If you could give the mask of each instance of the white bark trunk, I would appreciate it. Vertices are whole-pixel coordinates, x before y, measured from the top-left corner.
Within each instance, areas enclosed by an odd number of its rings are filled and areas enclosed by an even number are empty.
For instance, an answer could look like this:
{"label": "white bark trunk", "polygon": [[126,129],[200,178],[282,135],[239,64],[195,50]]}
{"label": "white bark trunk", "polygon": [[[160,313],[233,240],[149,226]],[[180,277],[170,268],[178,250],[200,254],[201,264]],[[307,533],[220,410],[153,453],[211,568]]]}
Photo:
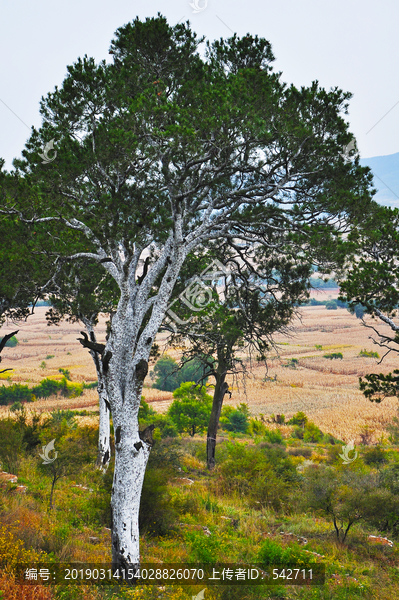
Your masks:
{"label": "white bark trunk", "polygon": [[[99,434],[98,443],[97,466],[105,473],[109,465],[111,456],[110,435],[110,406],[108,399],[103,373],[102,364],[99,353],[90,350],[96,369],[98,384],[97,390],[99,397]],[[91,341],[96,343],[96,338],[93,325],[93,321],[83,317],[82,319]]]}
{"label": "white bark trunk", "polygon": [[[127,570],[136,567],[140,564],[139,527],[139,511],[142,486],[152,442],[153,425],[139,433],[138,415],[144,378],[147,374],[150,351],[156,335],[164,318],[168,301],[185,256],[185,251],[177,243],[174,252],[172,236],[165,245],[163,257],[158,261],[155,270],[151,270],[138,288],[132,287],[128,276],[124,281],[121,276],[120,284],[121,294],[116,312],[112,316],[111,328],[101,363],[104,380],[113,419],[115,442],[115,467],[111,499],[112,521],[112,562],[114,567]],[[166,265],[167,268],[155,302],[148,297],[155,279]],[[150,309],[151,315],[144,329],[140,329],[145,315]]]}
{"label": "white bark trunk", "polygon": [[98,449],[97,466],[105,473],[109,465],[111,456],[110,437],[110,414],[108,398],[102,378],[98,377],[99,410],[99,428]]}

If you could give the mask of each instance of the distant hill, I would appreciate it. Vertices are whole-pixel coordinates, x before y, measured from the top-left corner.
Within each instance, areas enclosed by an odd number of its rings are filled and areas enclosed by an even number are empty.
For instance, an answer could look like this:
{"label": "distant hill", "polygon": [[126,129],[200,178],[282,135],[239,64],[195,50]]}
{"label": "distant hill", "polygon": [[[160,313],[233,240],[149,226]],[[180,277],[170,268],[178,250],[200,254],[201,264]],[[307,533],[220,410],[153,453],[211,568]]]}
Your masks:
{"label": "distant hill", "polygon": [[361,165],[370,167],[374,175],[374,186],[378,191],[374,198],[378,202],[383,205],[393,207],[399,208],[399,152],[390,155],[367,158],[360,160]]}

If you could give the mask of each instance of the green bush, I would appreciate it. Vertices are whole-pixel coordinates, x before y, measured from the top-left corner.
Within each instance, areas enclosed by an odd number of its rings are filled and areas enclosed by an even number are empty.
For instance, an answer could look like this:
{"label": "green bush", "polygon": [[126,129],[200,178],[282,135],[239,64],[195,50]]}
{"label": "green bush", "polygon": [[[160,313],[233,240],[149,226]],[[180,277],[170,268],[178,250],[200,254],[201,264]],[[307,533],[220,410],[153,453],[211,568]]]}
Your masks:
{"label": "green bush", "polygon": [[142,396],[138,414],[139,420],[146,420],[156,414],[156,411],[153,410],[145,400],[144,396]]}
{"label": "green bush", "polygon": [[150,417],[143,424],[143,428],[153,423],[155,427],[154,432],[154,439],[175,438],[177,437],[179,432],[178,428],[175,423],[172,419],[168,414],[164,414],[154,413],[156,414]]}
{"label": "green bush", "polygon": [[326,301],[325,306],[327,310],[337,310],[338,306],[338,304],[336,300],[328,300],[330,301]]}
{"label": "green bush", "polygon": [[248,429],[249,423],[249,418],[248,420],[249,413],[248,408],[246,404],[242,403],[239,407],[235,408],[228,406],[223,407],[220,420],[220,424],[222,428],[228,431],[239,433],[246,433]]}
{"label": "green bush", "polygon": [[304,426],[308,420],[308,418],[304,412],[300,411],[299,411],[286,423],[289,425],[298,425],[304,427]]}
{"label": "green bush", "polygon": [[286,364],[281,366],[288,368],[294,368],[294,369],[298,366],[299,362],[299,360],[295,358],[290,358],[292,359],[288,359]]}
{"label": "green bush", "polygon": [[284,443],[284,439],[280,430],[276,429],[277,430],[268,430],[265,432],[264,439],[272,444],[282,444]]}
{"label": "green bush", "polygon": [[299,426],[295,426],[293,431],[291,432],[291,436],[292,438],[302,440],[304,437],[304,433],[303,428]]}
{"label": "green bush", "polygon": [[266,431],[266,428],[263,422],[259,420],[255,417],[255,418],[250,419],[247,432],[251,435],[253,436],[264,435]]}
{"label": "green bush", "polygon": [[307,459],[311,458],[312,453],[312,449],[303,447],[305,448],[298,447],[300,448],[289,448],[287,452],[288,452],[289,455],[296,456],[301,456]]}
{"label": "green bush", "polygon": [[220,477],[217,483],[219,489],[230,495],[234,492],[246,497],[255,506],[271,507],[275,510],[280,510],[289,499],[293,486],[298,480],[298,475],[292,460],[286,453],[284,448],[265,442],[260,443],[255,446],[240,443],[226,442],[224,451],[219,453],[219,473]]}
{"label": "green bush", "polygon": [[64,420],[68,428],[76,429],[77,424],[74,411],[70,410],[64,410],[58,409],[51,412],[49,424],[50,426],[55,425],[61,425]]}
{"label": "green bush", "polygon": [[10,385],[12,386],[4,386],[4,385],[0,387],[0,405],[4,405],[13,404],[16,402],[30,402],[32,399],[32,393],[27,385],[15,384]]}
{"label": "green bush", "polygon": [[379,358],[379,354],[377,352],[369,351],[365,350],[367,349],[362,349],[359,354],[360,357],[366,357],[375,358]]}
{"label": "green bush", "polygon": [[305,425],[303,433],[303,438],[304,442],[310,442],[314,443],[319,442],[321,441],[323,437],[323,433],[322,432],[313,422],[309,421]]}
{"label": "green bush", "polygon": [[363,461],[366,465],[379,467],[388,462],[387,458],[386,453],[380,446],[376,446],[364,450],[362,454]]}
{"label": "green bush", "polygon": [[[198,381],[209,369],[206,368],[200,359],[194,359],[187,363],[179,370],[177,361],[168,355],[164,355],[157,362],[154,367],[154,375],[157,377],[152,387],[165,391],[173,391],[178,388],[182,383],[187,382]],[[202,384],[206,385],[208,377],[202,380]]]}
{"label": "green bush", "polygon": [[24,431],[19,427],[14,419],[8,418],[0,420],[0,437],[1,441],[0,448],[0,461],[1,469],[13,474],[18,475],[21,460],[25,451],[26,445],[24,441]]}
{"label": "green bush", "polygon": [[300,499],[303,509],[307,510],[311,509],[317,513],[323,513],[334,525],[337,540],[343,543],[346,539],[349,531],[357,522],[374,520],[379,514],[385,517],[386,513],[382,500],[383,493],[378,487],[378,476],[373,472],[365,473],[347,467],[341,470],[335,468],[322,466],[314,467],[306,469],[303,473],[302,493]]}
{"label": "green bush", "polygon": [[280,414],[274,415],[274,413],[273,412],[270,416],[271,420],[276,423],[279,424],[284,424],[285,422],[285,416],[284,414]]}
{"label": "green bush", "polygon": [[82,395],[84,384],[68,382],[64,376],[61,381],[46,378],[38,385],[30,389],[27,385],[15,384],[8,386],[0,386],[0,405],[14,404],[16,402],[31,402],[36,398],[47,398],[60,392],[64,397],[72,398]]}
{"label": "green bush", "polygon": [[324,354],[326,355],[322,356],[327,359],[343,359],[343,354],[339,352],[337,353]]}
{"label": "green bush", "polygon": [[192,532],[188,531],[185,536],[190,545],[189,562],[193,562],[209,564],[215,564],[218,560],[218,554],[221,549],[224,541],[218,536],[212,535],[214,536],[205,537],[202,532]]}
{"label": "green bush", "polygon": [[271,539],[266,539],[263,543],[258,554],[258,562],[264,567],[272,565],[277,565],[288,566],[289,564],[298,566],[316,562],[314,558],[309,558],[309,554],[305,553],[298,544],[293,544],[288,547],[282,547],[275,541]]}
{"label": "green bush", "polygon": [[71,381],[70,372],[68,369],[59,368],[59,370],[58,371],[63,374],[65,378],[69,381]]}
{"label": "green bush", "polygon": [[212,397],[206,393],[206,386],[196,386],[194,382],[185,382],[180,385],[180,387],[173,392],[174,400],[169,409],[167,414],[170,417],[180,433],[186,432],[193,436],[197,433],[202,433],[208,426],[212,405]]}

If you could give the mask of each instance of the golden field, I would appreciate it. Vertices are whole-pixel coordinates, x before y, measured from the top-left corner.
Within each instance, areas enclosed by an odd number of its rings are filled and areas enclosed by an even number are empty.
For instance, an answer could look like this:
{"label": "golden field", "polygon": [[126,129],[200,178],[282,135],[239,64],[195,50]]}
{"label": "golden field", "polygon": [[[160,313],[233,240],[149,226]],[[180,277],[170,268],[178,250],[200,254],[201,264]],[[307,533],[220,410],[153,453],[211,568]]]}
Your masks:
{"label": "golden field", "polygon": [[[346,442],[353,440],[358,444],[361,427],[367,425],[375,430],[374,442],[386,434],[385,427],[396,416],[397,399],[389,398],[378,404],[368,401],[358,389],[358,377],[373,372],[388,372],[399,366],[396,354],[389,354],[379,366],[376,359],[359,357],[359,351],[365,349],[384,353],[369,338],[371,331],[345,309],[326,310],[324,306],[301,307],[301,316],[292,323],[289,334],[279,334],[274,337],[278,347],[269,353],[267,373],[265,365],[257,363],[254,357],[243,356],[248,375],[228,379],[233,397],[225,401],[233,406],[246,401],[253,416],[263,414],[266,419],[272,414],[284,414],[287,419],[300,409],[324,431],[330,433]],[[4,386],[13,383],[36,384],[46,377],[60,378],[59,368],[68,369],[74,382],[91,382],[97,380],[91,354],[76,341],[82,328],[80,324],[63,322],[60,326],[47,326],[45,318],[46,307],[39,307],[27,321],[16,325],[8,323],[3,326],[2,335],[18,329],[19,344],[14,348],[6,348],[3,352],[2,368],[10,367],[14,370],[0,376]],[[57,408],[96,410],[98,405],[96,389],[88,389],[80,397],[71,399],[55,398],[39,400],[26,407],[37,412],[47,412]],[[152,389],[149,375],[142,393],[155,410],[165,412],[172,399],[172,393]],[[338,289],[311,294],[318,299],[337,298]],[[344,359],[326,360],[323,354],[341,351]],[[99,341],[105,337],[105,318],[99,324]],[[297,368],[288,368],[284,366],[292,358],[299,359]],[[10,413],[8,407],[0,407],[0,418]],[[82,425],[98,417],[79,417]],[[163,350],[165,335],[160,335],[158,340]],[[387,333],[389,329],[378,323],[378,330]],[[169,354],[178,359],[178,352],[166,349]],[[266,374],[273,381],[263,381]],[[315,348],[321,344],[322,350]]]}

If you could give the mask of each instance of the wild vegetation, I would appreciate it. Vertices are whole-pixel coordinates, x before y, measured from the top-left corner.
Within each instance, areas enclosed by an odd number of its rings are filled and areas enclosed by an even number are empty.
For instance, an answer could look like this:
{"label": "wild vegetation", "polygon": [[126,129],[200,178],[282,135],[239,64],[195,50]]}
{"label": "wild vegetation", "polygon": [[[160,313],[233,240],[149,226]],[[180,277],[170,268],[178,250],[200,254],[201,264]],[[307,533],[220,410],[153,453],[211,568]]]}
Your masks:
{"label": "wild vegetation", "polygon": [[[290,561],[300,565],[326,564],[326,584],[312,588],[302,588],[280,585],[269,587],[207,586],[206,599],[261,599],[394,598],[399,592],[399,579],[396,574],[399,536],[398,502],[399,470],[398,447],[394,440],[375,446],[358,446],[358,456],[348,465],[340,457],[344,443],[314,426],[303,411],[289,419],[284,435],[265,419],[261,421],[252,417],[245,405],[239,409],[248,419],[247,433],[242,433],[240,421],[224,429],[218,444],[218,463],[213,471],[206,470],[206,440],[200,435],[184,437],[184,422],[173,438],[160,423],[153,432],[156,442],[151,453],[144,483],[140,509],[142,563],[226,563],[268,565],[283,565]],[[34,418],[30,421],[22,409],[14,418],[1,421],[1,436],[11,442],[0,448],[0,463],[18,476],[18,483],[2,483],[0,521],[0,562],[7,566],[0,578],[3,599],[74,600],[83,596],[93,600],[152,598],[182,600],[198,593],[203,586],[156,586],[114,589],[91,586],[17,586],[13,579],[17,562],[40,561],[54,563],[63,562],[110,563],[110,498],[114,459],[105,475],[95,467],[98,427],[82,425],[76,411],[55,411],[46,419]],[[53,466],[42,464],[37,449],[54,437],[60,453]],[[157,423],[160,416],[143,401],[140,421],[143,426],[150,421]]]}

